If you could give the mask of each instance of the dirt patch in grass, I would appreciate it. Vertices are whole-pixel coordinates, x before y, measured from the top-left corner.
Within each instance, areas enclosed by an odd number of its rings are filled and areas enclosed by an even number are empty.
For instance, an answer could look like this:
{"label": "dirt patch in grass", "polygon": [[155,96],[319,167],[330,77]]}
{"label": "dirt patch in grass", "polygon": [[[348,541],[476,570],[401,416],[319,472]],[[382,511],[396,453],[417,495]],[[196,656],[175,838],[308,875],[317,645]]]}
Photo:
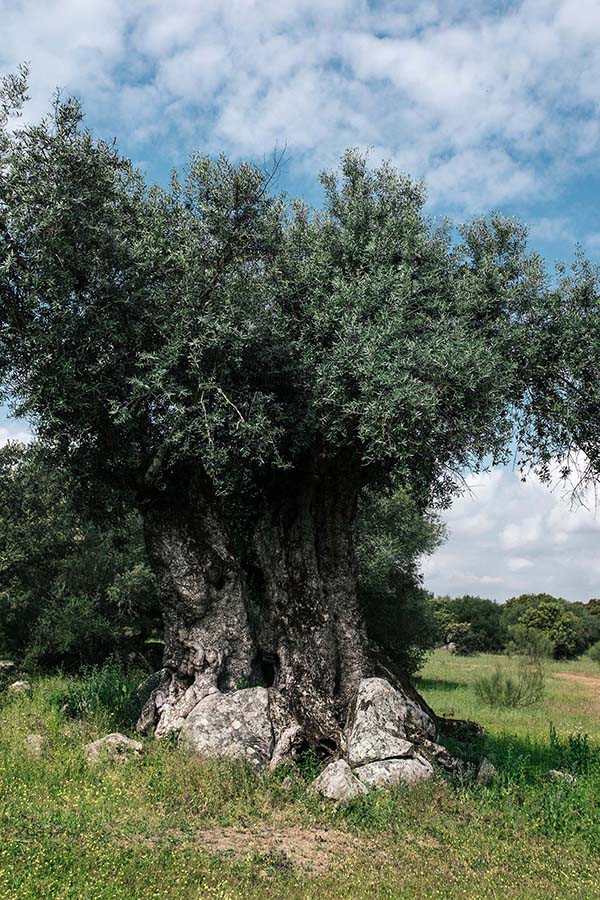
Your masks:
{"label": "dirt patch in grass", "polygon": [[366,849],[368,843],[359,837],[336,829],[256,824],[246,829],[237,827],[214,827],[201,830],[196,833],[196,841],[206,852],[230,855],[233,859],[247,859],[255,856],[277,868],[298,867],[308,870],[313,874],[319,874]]}
{"label": "dirt patch in grass", "polygon": [[600,675],[597,676],[572,673],[554,673],[555,677],[568,680],[571,680],[586,684],[596,689],[600,689]]}
{"label": "dirt patch in grass", "polygon": [[594,709],[600,712],[600,676],[587,675],[572,673],[554,673],[554,677],[581,685],[589,694],[589,698]]}

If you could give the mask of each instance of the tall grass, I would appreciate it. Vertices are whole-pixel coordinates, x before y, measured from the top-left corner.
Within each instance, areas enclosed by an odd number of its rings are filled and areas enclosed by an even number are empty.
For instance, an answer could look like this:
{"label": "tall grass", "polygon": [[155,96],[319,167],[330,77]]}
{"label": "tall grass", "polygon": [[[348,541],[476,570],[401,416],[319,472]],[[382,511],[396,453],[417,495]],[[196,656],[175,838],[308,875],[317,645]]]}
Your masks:
{"label": "tall grass", "polygon": [[543,698],[545,689],[545,675],[542,663],[538,661],[521,660],[516,675],[504,670],[498,665],[491,673],[480,675],[474,682],[475,694],[480,701],[491,707],[503,707],[516,709],[531,706],[539,702]]}
{"label": "tall grass", "polygon": [[134,668],[127,668],[120,660],[109,659],[102,666],[86,668],[79,677],[69,679],[62,689],[57,690],[53,700],[68,717],[76,719],[94,720],[102,727],[112,730],[130,730],[134,728],[142,707],[153,686],[152,678],[148,678],[148,673]]}

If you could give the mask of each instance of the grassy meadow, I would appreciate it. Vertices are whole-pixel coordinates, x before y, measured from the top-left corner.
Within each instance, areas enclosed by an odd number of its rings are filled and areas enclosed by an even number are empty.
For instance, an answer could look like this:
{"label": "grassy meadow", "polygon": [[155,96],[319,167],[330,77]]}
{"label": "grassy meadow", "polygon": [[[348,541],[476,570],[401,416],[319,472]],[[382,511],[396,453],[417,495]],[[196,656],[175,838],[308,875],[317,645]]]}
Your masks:
{"label": "grassy meadow", "polygon": [[[499,664],[512,666],[507,658],[483,655],[461,658],[437,651],[422,670],[419,688],[439,713],[479,720],[489,732],[480,744],[462,748],[466,758],[474,761],[487,754],[499,770],[491,785],[478,785],[471,776],[456,780],[442,777],[413,789],[372,793],[341,810],[312,796],[306,787],[320,763],[311,755],[302,760],[299,774],[283,770],[257,780],[242,766],[198,760],[168,742],[147,741],[139,759],[87,765],[84,743],[124,724],[97,705],[80,719],[67,716],[64,700],[74,685],[64,678],[45,678],[35,683],[31,697],[2,695],[0,714],[0,900],[233,900],[239,898],[358,898],[600,898],[600,668],[587,661],[548,664],[546,696],[536,707],[522,710],[491,710],[480,705],[473,689],[473,678]],[[30,733],[42,734],[45,744],[40,758],[28,753],[24,739]],[[550,782],[545,774],[551,767],[570,772],[576,780]]]}

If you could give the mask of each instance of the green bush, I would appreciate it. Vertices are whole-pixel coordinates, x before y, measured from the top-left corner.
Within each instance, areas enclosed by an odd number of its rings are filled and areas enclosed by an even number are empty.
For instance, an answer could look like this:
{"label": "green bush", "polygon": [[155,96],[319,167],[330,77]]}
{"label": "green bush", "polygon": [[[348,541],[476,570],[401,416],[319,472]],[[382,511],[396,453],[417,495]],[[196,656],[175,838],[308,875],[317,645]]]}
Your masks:
{"label": "green bush", "polygon": [[492,673],[480,676],[474,683],[474,688],[477,698],[486,705],[492,707],[519,708],[533,705],[542,699],[545,688],[545,675],[542,664],[522,661],[516,675],[506,672],[497,666]]}
{"label": "green bush", "polygon": [[478,636],[474,632],[470,623],[466,622],[453,622],[448,625],[445,634],[445,640],[447,644],[454,644],[454,652],[459,655],[471,655],[477,652],[480,648]]}
{"label": "green bush", "polygon": [[528,657],[531,660],[539,660],[550,658],[554,655],[554,644],[548,635],[538,629],[530,628],[522,624],[518,624],[509,627],[508,631],[510,638],[507,644],[506,650],[509,655],[520,655]]}
{"label": "green bush", "polygon": [[546,594],[524,594],[507,600],[502,609],[503,623],[507,628],[519,624],[544,633],[552,642],[554,646],[553,654],[555,659],[572,658],[582,653],[592,644],[600,638],[600,617],[592,613],[589,604],[570,603],[563,599]]}
{"label": "green bush", "polygon": [[600,641],[596,641],[589,649],[588,654],[592,660],[600,665]]}
{"label": "green bush", "polygon": [[144,654],[151,657],[151,668],[158,662],[145,640],[161,630],[156,583],[146,561],[140,516],[120,507],[112,508],[97,519],[87,507],[82,506],[78,480],[70,477],[35,444],[27,446],[11,443],[0,449],[0,655],[15,659],[31,670],[79,670],[83,664],[99,664],[110,655]]}
{"label": "green bush", "polygon": [[132,729],[138,719],[141,709],[153,686],[152,679],[147,673],[134,669],[127,669],[119,660],[109,659],[101,667],[92,667],[85,669],[80,677],[69,679],[66,689],[54,698],[55,702],[69,717],[79,719],[90,719],[111,730]]}
{"label": "green bush", "polygon": [[409,491],[400,488],[390,493],[379,492],[371,489],[361,494],[355,533],[355,539],[358,575],[358,592],[370,639],[385,653],[389,666],[403,672],[412,674],[420,668],[428,651],[435,646],[437,630],[429,595],[422,587],[418,563],[423,554],[431,553],[441,542],[444,534],[442,525],[436,515],[421,509]]}
{"label": "green bush", "polygon": [[432,599],[431,604],[432,611],[438,626],[438,640],[443,640],[449,625],[453,623],[469,623],[477,641],[477,649],[483,652],[495,652],[503,649],[507,637],[502,618],[502,607],[492,599],[469,595],[464,595],[457,597],[436,597]]}

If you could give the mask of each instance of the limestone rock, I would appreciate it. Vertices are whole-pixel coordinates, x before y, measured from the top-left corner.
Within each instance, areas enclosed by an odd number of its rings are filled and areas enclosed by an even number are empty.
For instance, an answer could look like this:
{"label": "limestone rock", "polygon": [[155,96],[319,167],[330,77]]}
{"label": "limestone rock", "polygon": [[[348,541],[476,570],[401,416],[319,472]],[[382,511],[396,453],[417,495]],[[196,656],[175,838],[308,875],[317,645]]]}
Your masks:
{"label": "limestone rock", "polygon": [[447,771],[455,774],[459,774],[465,772],[465,764],[459,759],[451,755],[449,751],[442,745],[426,740],[420,743],[419,749],[428,759]]}
{"label": "limestone rock", "polygon": [[248,761],[258,769],[267,765],[272,755],[274,743],[273,731],[269,717],[269,697],[267,688],[255,687],[228,693],[213,693],[199,702],[187,717],[181,730],[179,740],[184,747],[207,756],[221,756]]}
{"label": "limestone rock", "polygon": [[415,701],[391,686],[387,680],[380,678],[368,678],[361,681],[349,714],[346,732],[348,763],[353,767],[380,760],[407,757],[414,753],[413,739],[434,739],[436,734],[436,724]]}
{"label": "limestone rock", "polygon": [[24,743],[26,752],[31,756],[38,758],[42,756],[44,748],[46,744],[46,738],[42,735],[33,733],[26,736]]}
{"label": "limestone rock", "polygon": [[133,740],[120,733],[111,733],[102,738],[90,743],[85,746],[85,750],[89,763],[97,762],[101,757],[105,756],[114,760],[121,761],[140,754],[143,748],[143,743]]}
{"label": "limestone rock", "polygon": [[438,717],[438,724],[441,733],[454,739],[462,742],[476,740],[485,735],[485,729],[480,724],[473,721],[442,717]]}
{"label": "limestone rock", "polygon": [[570,773],[560,770],[549,770],[546,775],[549,780],[555,782],[562,782],[571,784],[575,783],[575,777]]}
{"label": "limestone rock", "polygon": [[481,784],[487,784],[491,783],[497,774],[497,769],[487,757],[484,757],[479,766],[476,778],[477,782]]}
{"label": "limestone rock", "polygon": [[354,775],[348,763],[341,759],[330,763],[312,783],[310,788],[325,798],[341,803],[346,803],[355,797],[367,793],[367,788]]}
{"label": "limestone rock", "polygon": [[9,692],[17,694],[30,694],[32,689],[31,685],[29,682],[22,680],[18,680],[9,685],[8,690]]}
{"label": "limestone rock", "polygon": [[430,778],[434,775],[434,769],[430,762],[422,756],[418,755],[413,757],[397,759],[390,759],[372,762],[354,769],[353,773],[367,788],[394,787],[403,784],[414,784],[420,781]]}

